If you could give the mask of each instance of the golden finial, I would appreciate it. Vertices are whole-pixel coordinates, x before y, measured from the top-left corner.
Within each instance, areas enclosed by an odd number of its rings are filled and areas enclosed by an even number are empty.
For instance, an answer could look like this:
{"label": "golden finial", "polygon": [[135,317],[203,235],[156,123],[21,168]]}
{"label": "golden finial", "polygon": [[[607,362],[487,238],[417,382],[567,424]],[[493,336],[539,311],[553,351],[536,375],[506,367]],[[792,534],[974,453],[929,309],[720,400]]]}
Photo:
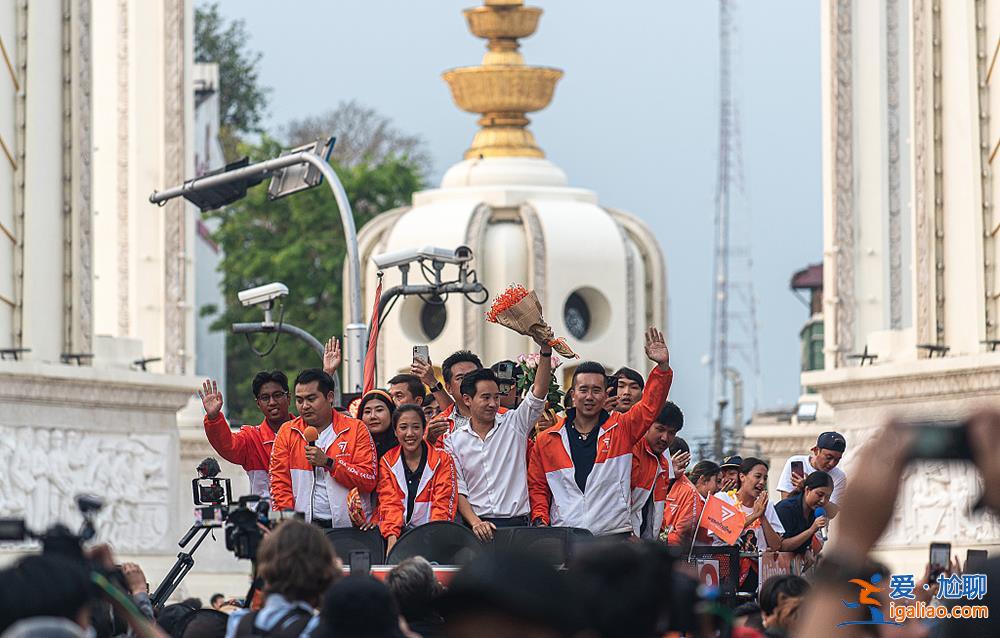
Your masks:
{"label": "golden finial", "polygon": [[485,157],[545,157],[528,128],[526,113],[542,110],[551,102],[556,84],[563,74],[561,70],[546,67],[526,66],[517,41],[535,33],[542,11],[539,7],[523,7],[523,0],[485,0],[484,5],[463,11],[470,30],[476,36],[487,40],[487,51],[480,66],[462,67],[447,71],[443,75],[451,90],[454,102],[464,111],[482,114],[478,122],[481,127],[465,155],[466,159]]}

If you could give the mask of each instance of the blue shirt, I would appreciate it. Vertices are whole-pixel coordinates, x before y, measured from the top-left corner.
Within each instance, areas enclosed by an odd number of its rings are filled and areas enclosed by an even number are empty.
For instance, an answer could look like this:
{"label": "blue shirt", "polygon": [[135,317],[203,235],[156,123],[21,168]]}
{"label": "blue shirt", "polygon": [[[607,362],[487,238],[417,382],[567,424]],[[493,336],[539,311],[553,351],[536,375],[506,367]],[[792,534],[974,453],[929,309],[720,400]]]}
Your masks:
{"label": "blue shirt", "polygon": [[[312,607],[301,601],[290,602],[280,595],[272,593],[268,595],[262,607],[255,618],[255,627],[267,631],[272,630],[278,622],[294,608],[299,608],[305,610],[314,615],[300,635],[306,637],[311,636],[321,620]],[[234,638],[240,622],[244,616],[253,610],[241,609],[233,612],[228,620],[225,638]]]}
{"label": "blue shirt", "polygon": [[[815,511],[809,510],[808,515],[804,514],[803,509],[802,494],[798,493],[783,500],[775,505],[775,510],[785,530],[782,536],[784,538],[792,538],[809,529],[815,520]],[[811,542],[811,538],[790,551],[796,553],[802,553],[808,548]]]}

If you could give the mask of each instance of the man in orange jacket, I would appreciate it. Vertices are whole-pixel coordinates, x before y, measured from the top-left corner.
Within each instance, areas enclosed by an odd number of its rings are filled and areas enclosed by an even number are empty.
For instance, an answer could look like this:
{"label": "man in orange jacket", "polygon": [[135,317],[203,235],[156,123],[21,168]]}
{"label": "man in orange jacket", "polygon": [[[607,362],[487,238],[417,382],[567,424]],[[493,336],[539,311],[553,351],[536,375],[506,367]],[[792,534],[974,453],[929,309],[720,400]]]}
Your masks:
{"label": "man in orange jacket", "polygon": [[[291,420],[288,379],[283,371],[258,371],[252,382],[252,390],[259,408],[265,417],[257,426],[245,425],[234,434],[222,411],[223,398],[215,380],[207,379],[198,393],[205,409],[204,426],[207,438],[217,453],[230,463],[242,466],[247,473],[250,484],[251,493],[266,498],[270,496],[269,483],[269,468],[272,449],[276,434],[283,424]],[[340,365],[342,359],[340,341],[332,336],[326,344],[323,361],[325,372],[332,375]]]}
{"label": "man in orange jacket", "polygon": [[276,433],[284,423],[290,420],[288,379],[282,371],[259,371],[253,379],[252,388],[258,407],[264,415],[264,420],[256,426],[245,425],[234,434],[222,412],[223,397],[214,380],[206,380],[199,394],[205,410],[204,425],[206,435],[211,445],[222,458],[231,463],[242,466],[247,473],[250,484],[251,493],[266,498],[270,496],[268,474],[271,452]]}
{"label": "man in orange jacket", "polygon": [[529,462],[528,483],[532,522],[537,525],[569,526],[587,529],[596,535],[631,534],[633,529],[630,511],[630,486],[632,449],[645,434],[666,400],[672,378],[667,347],[662,334],[653,327],[646,333],[646,355],[657,364],[650,375],[641,402],[625,413],[608,413],[603,408],[608,395],[603,365],[590,362],[580,364],[574,372],[573,387],[575,408],[570,410],[560,424],[538,435]]}
{"label": "man in orange jacket", "polygon": [[[275,439],[270,465],[272,507],[276,510],[292,509],[305,514],[306,520],[325,528],[352,527],[348,502],[348,494],[354,487],[359,491],[363,508],[370,509],[370,494],[376,487],[377,469],[375,443],[362,422],[333,410],[333,380],[320,369],[308,369],[299,374],[294,385],[296,408],[300,415],[282,428]],[[307,442],[306,429],[309,425],[319,433],[315,442]],[[371,511],[364,511],[365,519],[370,518]]]}
{"label": "man in orange jacket", "polygon": [[667,452],[674,441],[678,431],[683,428],[684,415],[675,403],[667,401],[643,438],[638,441],[632,451],[631,495],[632,493],[631,510],[633,526],[633,533],[640,538],[655,539],[659,533],[664,513],[665,496],[675,477],[675,469]]}

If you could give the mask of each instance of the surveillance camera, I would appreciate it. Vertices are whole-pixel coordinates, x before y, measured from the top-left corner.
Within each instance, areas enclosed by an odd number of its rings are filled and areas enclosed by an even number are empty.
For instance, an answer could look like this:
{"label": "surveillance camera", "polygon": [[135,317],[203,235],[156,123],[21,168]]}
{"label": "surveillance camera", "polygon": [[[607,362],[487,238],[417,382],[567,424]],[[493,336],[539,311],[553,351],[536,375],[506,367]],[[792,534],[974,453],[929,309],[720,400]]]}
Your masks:
{"label": "surveillance camera", "polygon": [[253,306],[273,302],[274,300],[288,295],[288,289],[285,284],[278,282],[268,284],[245,290],[238,292],[238,300],[245,306]]}
{"label": "surveillance camera", "polygon": [[472,250],[467,246],[462,245],[453,250],[449,249],[429,246],[425,246],[418,251],[421,257],[440,262],[450,264],[461,264],[472,260],[473,255]]}
{"label": "surveillance camera", "polygon": [[422,257],[416,249],[406,249],[372,256],[372,260],[381,271],[389,268],[400,267],[422,259]]}

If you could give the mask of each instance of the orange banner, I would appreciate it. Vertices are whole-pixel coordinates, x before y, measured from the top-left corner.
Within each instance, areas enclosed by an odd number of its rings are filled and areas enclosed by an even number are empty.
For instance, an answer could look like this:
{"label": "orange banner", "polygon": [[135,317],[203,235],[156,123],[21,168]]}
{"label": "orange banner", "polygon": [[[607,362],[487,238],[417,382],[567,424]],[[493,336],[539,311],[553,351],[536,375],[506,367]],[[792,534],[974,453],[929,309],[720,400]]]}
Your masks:
{"label": "orange banner", "polygon": [[732,545],[737,542],[743,529],[746,517],[738,506],[732,505],[713,495],[707,501],[701,521],[701,528],[711,532],[726,544]]}

